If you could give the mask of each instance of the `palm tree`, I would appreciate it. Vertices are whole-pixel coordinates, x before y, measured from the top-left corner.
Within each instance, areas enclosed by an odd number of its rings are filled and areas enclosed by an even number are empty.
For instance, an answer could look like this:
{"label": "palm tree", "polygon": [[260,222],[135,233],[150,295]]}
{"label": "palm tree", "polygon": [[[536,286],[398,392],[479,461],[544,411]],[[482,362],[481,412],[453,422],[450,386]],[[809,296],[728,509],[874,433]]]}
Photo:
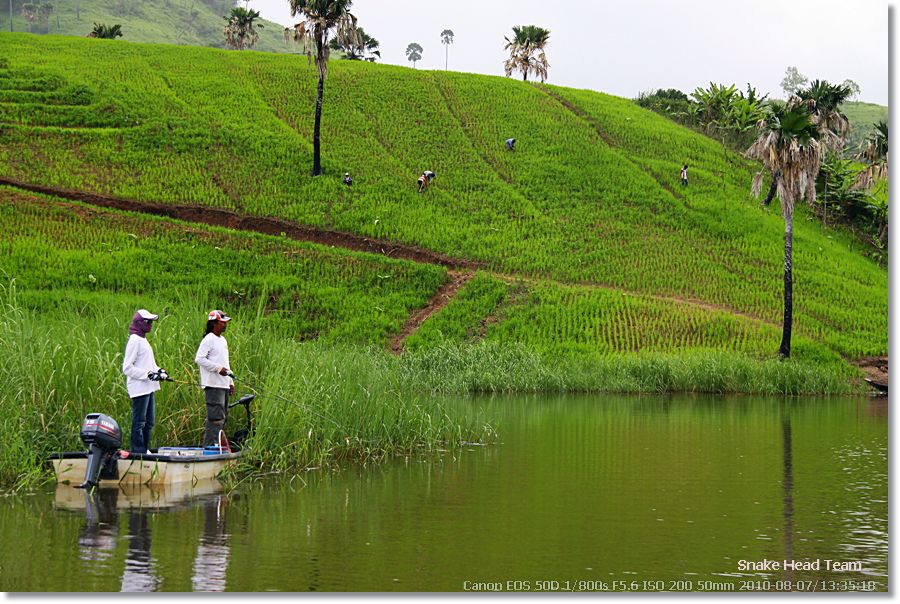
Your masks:
{"label": "palm tree", "polygon": [[[35,0],[26,2],[21,5],[23,15],[28,23],[29,32],[33,32],[35,23],[38,25],[38,32],[46,33],[49,29],[49,19],[54,10],[53,4],[44,0]],[[9,17],[12,19],[12,12]]]}
{"label": "palm tree", "polygon": [[302,41],[309,61],[314,58],[318,73],[318,81],[313,140],[313,166],[312,175],[317,176],[322,173],[320,155],[320,135],[325,76],[327,72],[327,61],[329,53],[328,40],[329,34],[334,30],[335,37],[342,43],[350,41],[356,43],[356,27],[357,19],[349,11],[353,0],[289,0],[292,16],[302,15],[305,20],[295,25],[295,40]]}
{"label": "palm tree", "polygon": [[442,43],[445,45],[445,70],[449,69],[448,68],[448,61],[449,45],[453,43],[454,33],[451,29],[445,29],[440,34]]}
{"label": "palm tree", "polygon": [[504,63],[505,74],[508,78],[515,70],[523,73],[523,81],[527,81],[529,73],[533,73],[541,78],[541,82],[546,81],[549,65],[544,49],[549,39],[550,31],[533,25],[513,27],[513,39],[504,37],[507,43],[503,49],[510,51],[510,56]]}
{"label": "palm tree", "polygon": [[87,36],[92,38],[109,39],[114,39],[123,36],[120,23],[112,26],[108,26],[104,24],[95,23],[92,32]]}
{"label": "palm tree", "polygon": [[[366,33],[362,27],[357,27],[356,30],[357,37],[356,44],[348,40],[342,44],[338,39],[332,39],[329,44],[330,50],[340,51],[345,53],[347,59],[352,60],[361,60],[363,59],[374,62],[376,57],[380,59],[380,42]],[[366,54],[372,55],[367,57]]]}
{"label": "palm tree", "polygon": [[415,63],[422,58],[423,49],[418,43],[412,42],[407,47],[405,51],[408,60],[413,62],[414,67],[415,69]]}
{"label": "palm tree", "polygon": [[[787,104],[773,109],[770,115],[759,123],[759,136],[747,152],[748,157],[759,159],[770,173],[780,175],[777,181],[778,196],[781,200],[783,217],[785,221],[784,274],[784,312],[782,340],[779,349],[779,355],[785,358],[790,356],[792,317],[792,259],[793,213],[796,201],[805,199],[810,204],[815,203],[815,186],[824,151],[816,138],[818,131],[808,108],[800,99],[793,97]],[[757,197],[760,193],[763,173],[759,172],[754,178],[752,190]]]}
{"label": "palm tree", "polygon": [[242,50],[246,48],[252,48],[258,40],[259,36],[255,27],[263,28],[263,24],[256,24],[255,21],[260,18],[260,13],[256,11],[240,7],[233,7],[229,15],[223,18],[228,22],[223,31],[228,46],[237,50]]}
{"label": "palm tree", "polygon": [[876,181],[888,178],[888,124],[884,120],[874,124],[874,128],[861,145],[857,158],[867,164],[866,169],[860,173],[857,185],[863,188],[870,189]]}
{"label": "palm tree", "polygon": [[[874,130],[870,133],[862,145],[857,158],[868,165],[859,175],[855,186],[867,189],[871,189],[876,182],[888,179],[888,125],[884,120],[875,124]],[[887,204],[875,200],[871,205],[878,223],[878,241],[882,247],[886,247],[888,243],[888,212]]]}
{"label": "palm tree", "polygon": [[850,128],[849,120],[840,110],[840,105],[848,101],[853,95],[852,89],[846,85],[833,85],[823,80],[814,80],[808,87],[798,91],[797,95],[806,105],[813,117],[813,122],[817,128],[819,141],[831,150],[840,153],[849,140]]}

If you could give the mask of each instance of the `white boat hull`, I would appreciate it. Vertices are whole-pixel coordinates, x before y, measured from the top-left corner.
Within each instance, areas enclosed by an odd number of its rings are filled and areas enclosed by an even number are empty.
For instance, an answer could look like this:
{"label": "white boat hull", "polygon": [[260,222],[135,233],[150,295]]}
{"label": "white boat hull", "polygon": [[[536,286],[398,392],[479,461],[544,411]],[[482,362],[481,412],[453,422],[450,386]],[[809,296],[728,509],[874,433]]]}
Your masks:
{"label": "white boat hull", "polygon": [[[103,487],[146,485],[194,484],[214,479],[227,467],[234,464],[240,456],[240,452],[211,455],[168,455],[150,454],[117,459],[118,478],[106,478],[102,474],[98,486]],[[51,459],[58,483],[78,486],[84,482],[87,468],[87,453],[65,453]]]}

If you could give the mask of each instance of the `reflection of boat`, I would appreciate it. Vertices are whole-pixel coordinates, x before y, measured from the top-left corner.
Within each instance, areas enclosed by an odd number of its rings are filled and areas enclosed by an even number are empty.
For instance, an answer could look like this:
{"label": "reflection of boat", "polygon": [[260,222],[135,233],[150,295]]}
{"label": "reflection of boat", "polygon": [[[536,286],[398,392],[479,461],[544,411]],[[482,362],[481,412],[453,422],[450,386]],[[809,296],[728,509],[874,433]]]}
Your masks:
{"label": "reflection of boat", "polygon": [[[122,542],[127,544],[121,580],[121,592],[151,592],[160,590],[159,562],[152,552],[152,519],[160,510],[176,510],[196,505],[203,506],[205,520],[194,563],[192,583],[195,590],[222,591],[225,587],[225,579],[230,555],[229,536],[225,528],[224,508],[228,498],[221,494],[223,487],[216,479],[193,484],[183,483],[155,487],[136,485],[107,489],[74,489],[62,484],[57,485],[54,504],[57,509],[84,513],[85,523],[78,540],[80,558],[88,569],[98,565],[108,567],[113,564]],[[123,535],[120,526],[127,518],[127,529]]]}
{"label": "reflection of boat", "polygon": [[148,486],[137,484],[122,484],[116,489],[104,489],[100,492],[105,499],[90,498],[87,491],[74,489],[64,484],[58,484],[56,488],[54,504],[57,509],[76,511],[91,510],[91,506],[101,505],[110,511],[135,510],[161,510],[189,505],[206,496],[220,494],[224,489],[219,481],[211,479],[193,484],[184,482],[166,485]]}
{"label": "reflection of boat", "polygon": [[[113,459],[114,463],[106,464],[100,474],[99,486],[103,487],[123,485],[170,485],[182,483],[192,484],[213,479],[226,467],[234,464],[241,455],[241,452],[213,452],[199,448],[173,448],[158,448],[156,452],[143,455],[131,455],[126,451],[118,451]],[[58,484],[79,485],[87,474],[89,452],[65,452],[51,456]]]}

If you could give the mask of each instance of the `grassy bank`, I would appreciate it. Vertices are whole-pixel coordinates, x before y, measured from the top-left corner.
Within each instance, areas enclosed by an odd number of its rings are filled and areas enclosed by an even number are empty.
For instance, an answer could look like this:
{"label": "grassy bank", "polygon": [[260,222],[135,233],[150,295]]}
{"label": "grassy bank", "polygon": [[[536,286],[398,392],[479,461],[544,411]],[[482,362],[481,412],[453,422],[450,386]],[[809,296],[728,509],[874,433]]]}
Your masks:
{"label": "grassy bank", "polygon": [[[741,354],[698,351],[677,356],[656,354],[552,359],[519,346],[449,345],[396,357],[378,349],[327,345],[323,342],[301,343],[286,337],[251,313],[238,313],[227,332],[240,394],[255,390],[260,395],[254,403],[257,432],[248,444],[245,468],[255,473],[286,472],[338,460],[363,460],[403,453],[422,453],[453,447],[463,442],[492,440],[491,418],[446,410],[440,396],[490,392],[748,392],[774,394],[849,392],[849,366],[756,360]],[[0,486],[27,486],[47,477],[46,456],[55,451],[83,449],[78,436],[79,423],[88,412],[103,412],[116,418],[127,435],[130,422],[130,406],[120,369],[131,309],[123,302],[79,313],[38,313],[22,306],[14,286],[5,286],[0,291],[0,426],[4,438],[0,453]],[[187,299],[162,318],[149,336],[158,360],[176,379],[196,384],[196,368],[191,360],[202,332],[202,322],[183,318],[203,316],[205,308]],[[201,437],[204,415],[202,394],[197,386],[166,383],[158,395],[153,445],[198,443]],[[243,411],[237,410],[230,431],[243,422]]]}
{"label": "grassy bank", "polygon": [[[482,418],[448,416],[437,399],[420,395],[405,387],[396,358],[363,348],[333,347],[323,343],[303,344],[286,337],[251,314],[237,313],[227,334],[234,370],[239,378],[237,395],[253,391],[261,393],[254,403],[257,431],[249,446],[247,461],[259,472],[294,469],[337,459],[360,459],[452,447],[461,442],[483,440],[491,434]],[[54,451],[83,449],[78,434],[81,421],[88,412],[103,412],[117,419],[124,432],[127,447],[131,411],[120,367],[132,309],[116,302],[89,312],[36,313],[20,304],[14,285],[0,288],[0,433],[4,434],[0,454],[0,485],[30,484],[46,475],[45,457]],[[152,445],[200,443],[205,412],[193,358],[203,330],[205,308],[186,300],[159,321],[150,336],[157,362],[169,370],[173,378],[193,385],[163,384],[156,403],[157,424],[153,434]],[[228,432],[243,424],[243,410],[236,410]]]}

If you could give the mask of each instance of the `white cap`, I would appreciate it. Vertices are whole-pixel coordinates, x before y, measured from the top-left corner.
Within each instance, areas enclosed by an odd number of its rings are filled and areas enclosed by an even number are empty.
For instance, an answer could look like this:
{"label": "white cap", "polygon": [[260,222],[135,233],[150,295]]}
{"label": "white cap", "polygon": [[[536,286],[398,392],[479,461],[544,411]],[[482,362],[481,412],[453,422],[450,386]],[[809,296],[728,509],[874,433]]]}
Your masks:
{"label": "white cap", "polygon": [[151,320],[156,320],[160,317],[156,314],[150,313],[147,309],[140,309],[136,312],[142,319]]}

